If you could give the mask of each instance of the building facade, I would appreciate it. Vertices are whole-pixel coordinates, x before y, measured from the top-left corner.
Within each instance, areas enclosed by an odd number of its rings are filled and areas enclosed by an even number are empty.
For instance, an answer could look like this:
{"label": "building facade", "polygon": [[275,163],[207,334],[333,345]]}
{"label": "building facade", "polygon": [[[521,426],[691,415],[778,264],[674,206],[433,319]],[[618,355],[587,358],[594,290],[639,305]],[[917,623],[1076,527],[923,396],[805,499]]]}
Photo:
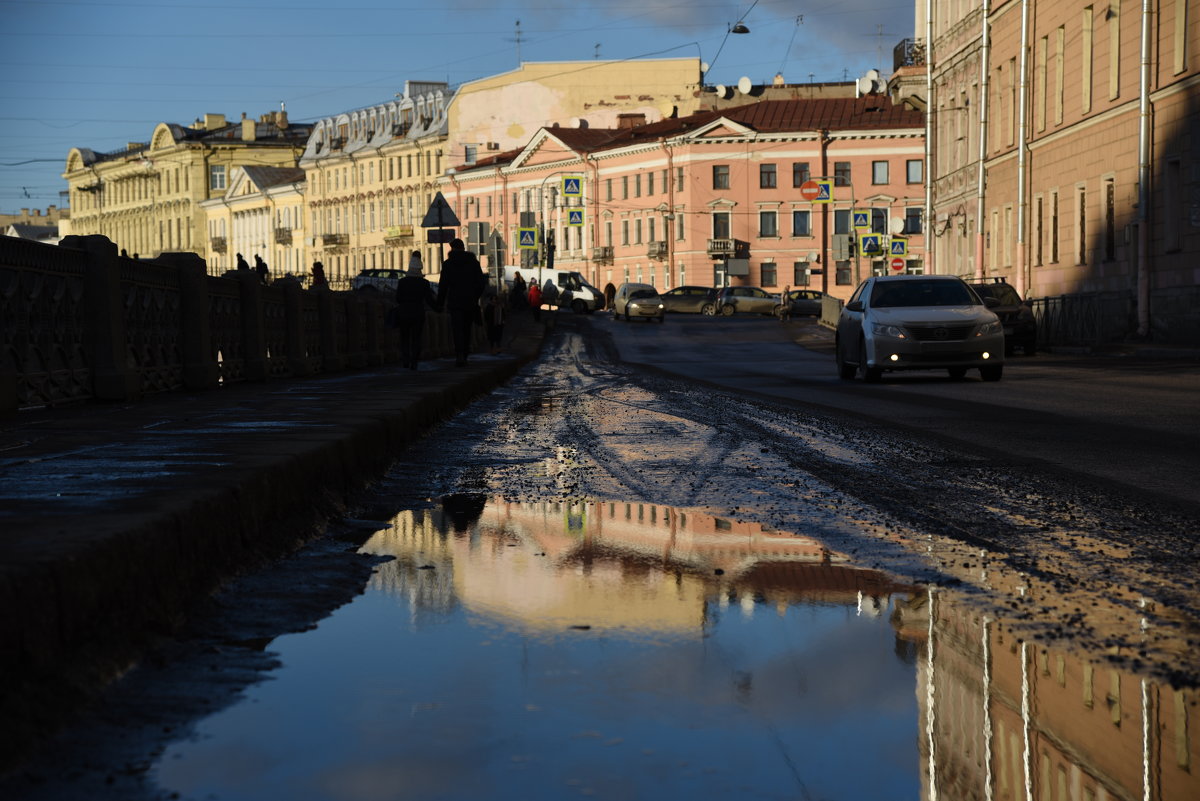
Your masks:
{"label": "building facade", "polygon": [[285,111],[267,113],[257,120],[244,118],[230,125],[222,114],[207,114],[190,127],[160,122],[147,143],[131,143],[123,150],[103,154],[77,147],[69,152],[63,177],[68,181],[71,211],[71,233],[78,235],[103,234],[130,255],[153,257],[163,252],[190,251],[204,256],[208,247],[206,222],[200,202],[224,195],[235,166],[294,167],[313,126],[289,123]]}
{"label": "building facade", "polygon": [[426,268],[436,270],[437,249],[426,241],[420,223],[435,194],[437,177],[444,172],[444,149],[447,133],[446,107],[449,97],[448,84],[407,82],[403,94],[386,103],[343,113],[317,121],[299,164],[306,174],[306,218],[309,235],[307,242],[314,260],[321,260],[331,286],[345,289],[354,275],[365,269],[404,269],[411,250],[421,251]]}
{"label": "building facade", "polygon": [[1193,312],[1200,275],[1194,255],[1200,248],[1200,178],[1194,132],[1200,129],[1200,31],[1195,4],[1182,0],[1114,1],[1101,8],[1086,0],[1050,4],[1021,0],[986,0],[981,5],[935,0],[930,24],[933,132],[930,143],[937,271],[1008,280],[1026,295],[1040,297],[1072,293],[1114,293],[1130,296],[1135,320],[1129,333],[1175,336],[1200,333]]}
{"label": "building facade", "polygon": [[[885,94],[859,97],[759,102],[654,122],[627,113],[615,129],[544,127],[521,149],[453,168],[443,192],[464,223],[464,238],[479,245],[487,263],[522,264],[519,230],[535,226],[555,243],[555,267],[579,271],[597,287],[629,281],[649,283],[661,289],[687,284],[705,285],[750,284],[774,290],[805,285],[846,298],[861,279],[877,271],[923,271],[924,139],[922,114],[892,103]],[[892,270],[890,252],[866,253],[857,247],[860,233],[874,233],[884,241],[903,240],[905,252],[898,270]],[[824,179],[830,191],[826,202],[805,197],[806,185]],[[482,240],[498,240],[499,250],[489,253]],[[856,232],[855,219],[864,215],[865,226]]]}
{"label": "building facade", "polygon": [[247,167],[233,168],[227,190],[223,196],[199,203],[206,224],[205,257],[209,274],[218,275],[237,267],[237,255],[242,254],[249,263],[258,255],[268,264],[273,279],[288,274],[302,278],[309,272],[304,221],[304,171],[296,167]]}

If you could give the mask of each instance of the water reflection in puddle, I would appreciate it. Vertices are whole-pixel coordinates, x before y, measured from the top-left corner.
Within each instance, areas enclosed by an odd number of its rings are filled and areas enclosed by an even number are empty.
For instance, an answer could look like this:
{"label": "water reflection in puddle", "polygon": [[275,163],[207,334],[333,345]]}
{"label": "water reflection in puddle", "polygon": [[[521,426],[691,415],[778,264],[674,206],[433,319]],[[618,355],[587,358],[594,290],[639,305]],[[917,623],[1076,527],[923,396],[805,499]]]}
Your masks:
{"label": "water reflection in puddle", "polygon": [[[1175,718],[1175,727],[1197,726],[1195,698],[1016,643],[999,627],[925,591],[853,566],[815,540],[695,511],[632,503],[511,503],[457,495],[437,509],[401,513],[363,548],[395,559],[379,566],[365,593],[310,631],[274,641],[282,666],[237,705],[199,724],[196,739],[170,748],[156,771],[161,786],[186,798],[293,799],[834,798],[838,799],[1027,798],[1026,789],[1065,777],[1074,798],[1140,797],[1151,760],[1159,798],[1182,800],[1194,785],[1176,763],[1196,747],[1166,731],[1143,752],[1139,720]],[[1072,725],[1087,681],[1092,710],[1108,718],[1111,731]]]}

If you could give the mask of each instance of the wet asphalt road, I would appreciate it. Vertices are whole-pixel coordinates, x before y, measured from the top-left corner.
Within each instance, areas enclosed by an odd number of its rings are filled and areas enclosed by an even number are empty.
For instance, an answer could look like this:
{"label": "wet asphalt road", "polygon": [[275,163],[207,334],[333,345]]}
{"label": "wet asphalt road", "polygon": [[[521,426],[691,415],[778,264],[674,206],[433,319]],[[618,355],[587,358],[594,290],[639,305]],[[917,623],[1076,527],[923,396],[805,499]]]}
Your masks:
{"label": "wet asphalt road", "polygon": [[[172,792],[155,784],[155,759],[208,714],[236,703],[239,695],[278,665],[269,645],[280,634],[302,631],[359,593],[379,560],[353,551],[398,510],[427,508],[451,493],[476,493],[528,502],[615,498],[723,515],[816,539],[838,554],[907,582],[949,588],[1017,633],[1170,685],[1200,686],[1200,581],[1197,577],[1197,414],[1193,402],[1200,375],[1194,364],[1100,364],[1093,360],[1043,356],[1013,360],[999,385],[904,374],[873,387],[837,381],[829,354],[799,346],[808,323],[671,317],[662,327],[561,315],[541,358],[519,376],[405,452],[348,519],[303,553],[230,588],[194,623],[191,639],[165,645],[119,688],[99,717],[67,734],[52,759],[27,771],[18,798],[167,798]],[[71,778],[66,784],[50,778],[56,769]]]}

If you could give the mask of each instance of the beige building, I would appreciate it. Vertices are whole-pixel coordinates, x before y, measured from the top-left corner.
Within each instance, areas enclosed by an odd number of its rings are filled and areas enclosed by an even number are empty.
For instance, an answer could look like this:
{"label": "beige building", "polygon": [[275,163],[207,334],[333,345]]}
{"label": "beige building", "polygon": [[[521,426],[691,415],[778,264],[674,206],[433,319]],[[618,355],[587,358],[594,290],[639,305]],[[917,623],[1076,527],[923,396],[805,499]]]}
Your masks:
{"label": "beige building", "polygon": [[125,149],[104,154],[77,147],[69,152],[63,177],[68,181],[73,235],[103,234],[128,253],[148,257],[171,251],[190,251],[205,256],[209,246],[202,202],[225,194],[235,166],[267,166],[294,167],[313,126],[306,124],[290,124],[284,110],[229,123],[222,114],[209,114],[189,127],[164,122],[156,126],[148,142],[130,142]]}
{"label": "beige building", "polygon": [[937,271],[979,277],[1004,277],[1026,295],[1037,297],[1074,293],[1113,293],[1129,297],[1137,333],[1172,337],[1196,335],[1199,327],[1187,309],[1195,304],[1200,276],[1194,256],[1200,248],[1200,176],[1194,134],[1200,127],[1200,32],[1194,0],[1151,0],[1145,5],[1119,0],[1100,6],[1085,0],[1038,4],[1028,0],[993,0],[979,4],[934,0],[932,24],[924,25],[924,2],[918,2],[919,35],[931,40],[933,136],[929,142],[934,213],[933,246]]}
{"label": "beige building", "polygon": [[307,275],[310,269],[306,262],[304,215],[304,171],[296,167],[246,167],[233,168],[227,191],[222,197],[200,202],[199,206],[206,220],[205,253],[209,274],[218,275],[237,267],[237,255],[241,253],[250,264],[259,255],[268,265],[272,279],[288,274],[300,277]]}
{"label": "beige building", "polygon": [[428,270],[437,270],[436,249],[427,243],[420,223],[436,192],[435,180],[444,170],[443,153],[447,127],[446,108],[449,97],[448,84],[406,82],[404,92],[391,101],[322,119],[315,124],[299,166],[306,172],[306,196],[307,244],[314,260],[321,260],[332,288],[347,288],[353,276],[364,269],[404,269],[411,250],[420,250]]}

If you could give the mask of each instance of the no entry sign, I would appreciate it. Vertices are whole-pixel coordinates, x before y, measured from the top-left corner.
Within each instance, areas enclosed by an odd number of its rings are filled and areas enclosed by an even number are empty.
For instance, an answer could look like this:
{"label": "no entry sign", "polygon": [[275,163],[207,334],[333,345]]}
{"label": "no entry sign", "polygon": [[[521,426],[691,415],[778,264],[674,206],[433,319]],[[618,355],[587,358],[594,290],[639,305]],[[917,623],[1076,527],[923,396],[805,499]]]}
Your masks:
{"label": "no entry sign", "polygon": [[903,270],[905,266],[905,262],[903,258],[899,257],[895,257],[890,260],[890,265],[891,269],[896,271]]}

